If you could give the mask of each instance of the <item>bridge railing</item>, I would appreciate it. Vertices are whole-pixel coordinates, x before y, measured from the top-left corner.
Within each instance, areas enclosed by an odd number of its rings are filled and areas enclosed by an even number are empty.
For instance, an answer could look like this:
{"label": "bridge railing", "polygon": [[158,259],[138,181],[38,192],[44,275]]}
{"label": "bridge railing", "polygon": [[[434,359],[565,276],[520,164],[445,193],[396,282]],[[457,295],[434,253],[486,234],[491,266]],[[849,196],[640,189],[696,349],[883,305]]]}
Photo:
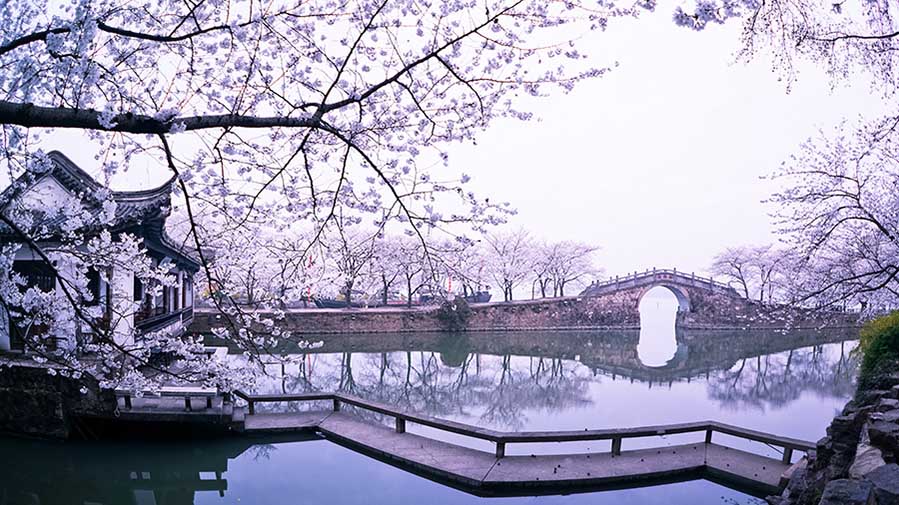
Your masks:
{"label": "bridge railing", "polygon": [[255,415],[255,405],[259,403],[298,402],[331,400],[333,411],[338,412],[344,404],[393,417],[396,433],[404,433],[408,422],[494,443],[496,458],[504,458],[506,443],[532,443],[611,440],[611,453],[616,456],[621,454],[622,439],[643,438],[695,432],[705,432],[705,443],[711,443],[713,434],[719,433],[783,448],[783,463],[790,464],[794,450],[806,452],[815,448],[815,444],[808,441],[779,436],[713,421],[708,421],[615,429],[507,432],[494,430],[419,414],[402,411],[387,405],[340,393],[267,394],[253,395],[235,390],[233,394],[247,403],[248,415]]}
{"label": "bridge railing", "polygon": [[588,286],[587,291],[595,289],[618,285],[632,281],[651,277],[652,276],[662,274],[672,275],[683,280],[688,280],[695,283],[704,284],[726,290],[733,290],[733,287],[725,283],[693,273],[687,273],[679,271],[676,269],[648,269],[642,272],[637,272],[631,273],[625,276],[617,276],[604,281],[594,282]]}

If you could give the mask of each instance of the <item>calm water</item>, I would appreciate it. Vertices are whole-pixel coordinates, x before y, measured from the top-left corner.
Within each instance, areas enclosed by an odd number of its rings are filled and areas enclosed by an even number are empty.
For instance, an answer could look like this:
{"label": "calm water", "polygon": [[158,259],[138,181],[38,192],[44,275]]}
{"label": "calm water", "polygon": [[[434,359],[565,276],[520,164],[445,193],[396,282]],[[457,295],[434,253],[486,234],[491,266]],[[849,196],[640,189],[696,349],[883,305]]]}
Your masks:
{"label": "calm water", "polygon": [[[714,419],[741,426],[811,440],[820,438],[830,420],[852,394],[855,371],[854,335],[836,332],[796,332],[788,334],[745,332],[705,332],[674,334],[670,320],[644,320],[644,331],[539,333],[535,332],[458,335],[355,335],[321,337],[324,346],[310,354],[292,354],[288,363],[269,365],[269,376],[258,385],[257,391],[342,391],[427,414],[505,430],[574,429],[630,426]],[[644,488],[562,496],[510,498],[479,498],[416,476],[321,439],[283,441],[254,439],[170,444],[122,443],[53,443],[1,439],[0,504],[110,503],[114,504],[359,503],[546,503],[637,504],[758,503],[757,499],[703,480]],[[509,445],[509,454],[550,453],[608,450],[608,443]],[[410,425],[410,430],[488,451],[493,447]],[[721,437],[720,442],[776,457],[773,448]],[[698,439],[691,434],[644,441],[646,445],[675,444]],[[289,404],[269,408],[295,411],[316,406]],[[637,447],[641,441],[627,440],[624,449]],[[288,342],[284,350],[298,349]]]}

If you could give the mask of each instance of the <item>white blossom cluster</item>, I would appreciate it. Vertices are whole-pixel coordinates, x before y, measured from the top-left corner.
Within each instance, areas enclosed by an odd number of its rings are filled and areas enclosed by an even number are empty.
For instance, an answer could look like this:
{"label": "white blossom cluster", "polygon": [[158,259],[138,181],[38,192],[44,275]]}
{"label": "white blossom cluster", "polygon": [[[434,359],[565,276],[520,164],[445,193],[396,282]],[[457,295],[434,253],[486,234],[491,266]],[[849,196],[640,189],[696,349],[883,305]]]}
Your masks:
{"label": "white blossom cluster", "polygon": [[774,196],[774,201],[780,205],[778,214],[782,228],[792,239],[792,246],[801,256],[794,273],[796,290],[806,298],[822,305],[847,303],[851,306],[874,310],[899,307],[899,173],[899,119],[889,118],[853,129],[845,125],[833,133],[805,143],[800,153],[791,158],[775,175],[784,182],[787,188]]}
{"label": "white blossom cluster", "polygon": [[[509,205],[481,197],[464,187],[471,177],[448,170],[447,145],[470,141],[496,118],[534,119],[520,106],[521,98],[569,91],[580,81],[601,76],[606,69],[590,67],[574,42],[586,31],[605,28],[611,18],[634,15],[636,9],[605,2],[514,0],[462,1],[361,0],[356,2],[277,0],[213,0],[192,4],[173,0],[126,2],[119,0],[9,0],[0,11],[0,167],[14,180],[48,162],[40,151],[46,132],[61,127],[82,129],[107,183],[137,159],[147,159],[176,176],[179,240],[203,256],[203,283],[231,324],[227,338],[253,356],[277,345],[279,325],[240,308],[234,272],[270,254],[234,254],[246,248],[227,248],[255,235],[292,237],[297,227],[312,231],[286,271],[312,282],[317,274],[305,262],[320,244],[353,234],[352,228],[381,230],[396,223],[419,240],[442,231],[464,244],[466,232],[502,222],[512,211]],[[55,213],[64,214],[64,235],[54,268],[68,270],[72,292],[66,301],[26,290],[9,275],[0,298],[47,308],[34,317],[55,317],[52,327],[65,333],[81,321],[86,269],[128,262],[158,289],[168,276],[139,259],[140,243],[136,239],[95,233],[117,212],[107,195],[80,195],[59,207],[13,212],[9,217],[35,242],[50,233],[40,225]],[[83,354],[102,357],[89,370],[101,379],[143,387],[165,375],[140,371],[161,348],[184,358],[177,368],[193,380],[203,367],[185,364],[197,343],[152,334],[136,349],[117,349],[111,343],[87,344],[55,359],[84,370]],[[204,381],[228,376],[210,363]],[[99,202],[103,212],[84,212],[84,198]]]}

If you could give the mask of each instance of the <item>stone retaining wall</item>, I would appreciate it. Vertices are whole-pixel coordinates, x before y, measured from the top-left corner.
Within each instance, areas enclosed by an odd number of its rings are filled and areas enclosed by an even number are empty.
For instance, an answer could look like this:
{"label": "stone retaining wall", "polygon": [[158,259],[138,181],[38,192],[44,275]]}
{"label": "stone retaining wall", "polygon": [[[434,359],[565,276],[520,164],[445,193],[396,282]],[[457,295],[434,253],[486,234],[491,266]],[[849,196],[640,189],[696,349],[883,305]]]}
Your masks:
{"label": "stone retaining wall", "polygon": [[48,373],[48,367],[25,363],[0,364],[0,432],[55,438],[69,438],[77,428],[75,418],[103,414],[111,415],[115,408],[115,398],[111,391],[101,393],[96,380],[91,377],[83,377],[79,380]]}
{"label": "stone retaining wall", "polygon": [[825,437],[818,441],[816,450],[794,474],[782,495],[767,498],[771,505],[899,505],[899,413],[899,362],[895,362],[894,373],[882,376],[870,390],[858,391],[855,399],[849,402],[839,416],[834,418]]}
{"label": "stone retaining wall", "polygon": [[[465,327],[465,331],[506,331],[586,329],[640,329],[640,318],[638,307],[639,299],[630,291],[595,297],[575,297],[502,303],[472,304],[470,316]],[[437,308],[376,308],[372,309],[311,309],[288,311],[281,324],[282,328],[296,334],[435,332],[450,330],[437,316]],[[855,327],[856,321],[854,314],[814,314],[791,310],[770,311],[756,304],[696,297],[693,302],[695,311],[678,315],[678,327],[685,329],[811,328],[832,327]],[[225,322],[214,309],[196,309],[189,331],[196,333],[209,333],[213,327],[225,326]]]}

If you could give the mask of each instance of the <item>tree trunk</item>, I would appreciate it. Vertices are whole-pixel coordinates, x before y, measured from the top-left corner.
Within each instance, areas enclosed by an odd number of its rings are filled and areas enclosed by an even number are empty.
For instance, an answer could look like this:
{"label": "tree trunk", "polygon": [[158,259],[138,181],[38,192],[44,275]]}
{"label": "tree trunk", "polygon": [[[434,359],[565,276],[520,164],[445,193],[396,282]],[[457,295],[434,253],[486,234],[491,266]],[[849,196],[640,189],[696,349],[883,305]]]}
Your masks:
{"label": "tree trunk", "polygon": [[382,283],[383,287],[382,298],[382,305],[386,306],[388,303],[388,285],[385,274],[382,274]]}
{"label": "tree trunk", "polygon": [[411,278],[407,274],[406,278],[407,282],[407,308],[411,308],[412,306],[412,300],[413,294]]}
{"label": "tree trunk", "polygon": [[352,290],[353,282],[348,282],[346,285],[345,299],[347,308],[351,307],[352,295]]}

